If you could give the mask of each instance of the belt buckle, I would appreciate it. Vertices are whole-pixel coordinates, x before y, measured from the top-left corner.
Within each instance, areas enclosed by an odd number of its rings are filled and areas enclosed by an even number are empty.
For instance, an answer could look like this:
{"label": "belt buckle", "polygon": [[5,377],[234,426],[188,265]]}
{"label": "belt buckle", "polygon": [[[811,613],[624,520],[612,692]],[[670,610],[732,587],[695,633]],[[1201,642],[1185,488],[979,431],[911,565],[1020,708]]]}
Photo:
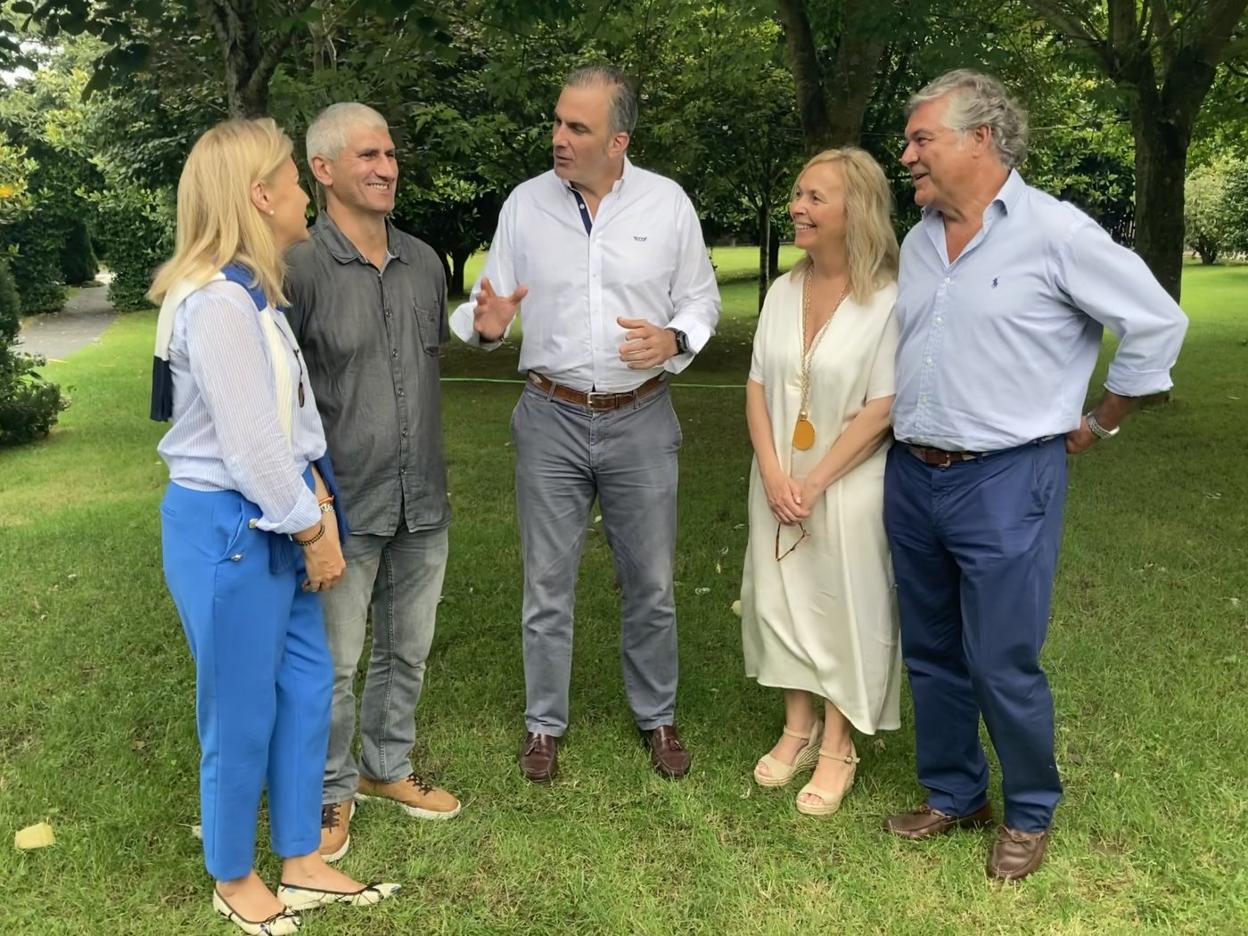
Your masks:
{"label": "belt buckle", "polygon": [[943,457],[943,461],[935,463],[935,467],[942,469],[948,469],[951,465],[954,457],[952,452],[944,451],[940,451]]}
{"label": "belt buckle", "polygon": [[[605,410],[610,409],[613,401],[617,394],[613,392],[591,391],[586,392],[585,398],[586,400],[585,404],[588,409],[593,410]],[[601,399],[601,404],[594,402]]]}

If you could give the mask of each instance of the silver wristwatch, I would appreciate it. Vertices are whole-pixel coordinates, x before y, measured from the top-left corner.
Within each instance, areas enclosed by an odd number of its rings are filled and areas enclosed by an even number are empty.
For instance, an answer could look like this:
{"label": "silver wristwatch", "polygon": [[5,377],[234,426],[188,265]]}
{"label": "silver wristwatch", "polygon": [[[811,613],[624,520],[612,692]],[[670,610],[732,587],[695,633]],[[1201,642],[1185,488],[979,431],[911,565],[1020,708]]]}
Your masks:
{"label": "silver wristwatch", "polygon": [[1103,440],[1112,438],[1118,434],[1120,430],[1120,426],[1116,427],[1111,430],[1104,427],[1097,421],[1091,410],[1084,417],[1087,423],[1089,429],[1094,435]]}

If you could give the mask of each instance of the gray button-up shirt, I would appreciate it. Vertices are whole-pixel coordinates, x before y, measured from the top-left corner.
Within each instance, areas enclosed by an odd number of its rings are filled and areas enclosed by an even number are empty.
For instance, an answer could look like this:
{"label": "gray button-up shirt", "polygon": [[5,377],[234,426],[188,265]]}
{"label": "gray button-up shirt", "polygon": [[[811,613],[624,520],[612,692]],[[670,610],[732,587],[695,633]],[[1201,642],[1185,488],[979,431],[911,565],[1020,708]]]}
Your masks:
{"label": "gray button-up shirt", "polygon": [[440,261],[430,246],[387,223],[389,254],[381,272],[367,261],[324,212],[312,228],[310,240],[294,247],[288,256],[289,270],[286,287],[291,325],[301,347],[322,419],[346,518],[353,533],[389,536],[396,533],[401,519],[412,532],[443,528],[451,521],[441,435],[439,350],[448,340],[445,275]]}

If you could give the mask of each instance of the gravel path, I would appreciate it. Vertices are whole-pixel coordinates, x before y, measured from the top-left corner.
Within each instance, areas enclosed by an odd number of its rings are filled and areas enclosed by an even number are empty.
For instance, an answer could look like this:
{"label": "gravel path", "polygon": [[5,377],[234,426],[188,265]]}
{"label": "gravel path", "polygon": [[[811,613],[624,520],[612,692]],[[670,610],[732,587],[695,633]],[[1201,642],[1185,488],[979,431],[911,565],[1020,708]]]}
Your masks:
{"label": "gravel path", "polygon": [[32,316],[27,319],[19,337],[18,349],[26,353],[41,355],[49,359],[63,359],[83,347],[96,342],[116,316],[108,297],[108,287],[102,284],[75,291],[61,312]]}

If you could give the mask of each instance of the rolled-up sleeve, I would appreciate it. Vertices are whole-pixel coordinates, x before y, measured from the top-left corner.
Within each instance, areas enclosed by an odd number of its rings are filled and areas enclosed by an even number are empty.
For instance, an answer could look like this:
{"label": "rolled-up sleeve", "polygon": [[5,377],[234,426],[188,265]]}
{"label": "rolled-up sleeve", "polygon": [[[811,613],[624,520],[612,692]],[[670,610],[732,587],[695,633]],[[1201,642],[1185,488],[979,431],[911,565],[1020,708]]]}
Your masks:
{"label": "rolled-up sleeve", "polygon": [[674,313],[667,327],[683,332],[688,340],[689,353],[672,357],[665,363],[665,369],[672,373],[682,372],[714,334],[720,317],[721,299],[713,268],[708,257],[699,219],[690,200],[682,193],[681,202],[676,211],[676,226],[679,256],[671,286],[671,297]]}
{"label": "rolled-up sleeve", "polygon": [[208,410],[224,463],[239,492],[259,506],[263,514],[256,526],[277,533],[294,533],[315,525],[322,518],[315,494],[307,486],[278,420],[272,382],[272,368],[262,348],[263,339],[254,305],[240,286],[238,300],[216,291],[202,290],[188,299],[184,310],[188,366]]}
{"label": "rolled-up sleeve", "polygon": [[1058,286],[1069,296],[1073,305],[1120,337],[1118,349],[1108,369],[1105,388],[1124,397],[1141,397],[1172,388],[1171,370],[1176,361],[1189,323],[1186,316],[1136,253],[1114,242],[1102,228],[1085,218],[1077,221],[1057,255]]}

